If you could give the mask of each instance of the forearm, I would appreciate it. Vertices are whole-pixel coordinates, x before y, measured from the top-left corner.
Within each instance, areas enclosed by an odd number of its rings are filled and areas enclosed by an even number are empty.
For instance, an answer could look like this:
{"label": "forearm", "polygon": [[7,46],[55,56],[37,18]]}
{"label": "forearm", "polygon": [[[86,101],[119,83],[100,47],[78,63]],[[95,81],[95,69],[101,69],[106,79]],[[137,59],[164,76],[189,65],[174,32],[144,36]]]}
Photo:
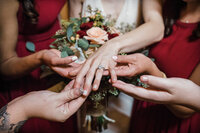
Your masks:
{"label": "forearm", "polygon": [[2,133],[6,133],[11,132],[15,133],[19,132],[19,130],[23,125],[26,121],[26,119],[25,115],[21,115],[24,114],[20,111],[20,107],[13,107],[13,106],[8,104],[8,105],[5,106],[0,109],[0,132]]}
{"label": "forearm", "polygon": [[7,78],[14,78],[22,76],[30,72],[41,65],[42,65],[42,59],[41,59],[43,54],[45,50],[42,50],[42,51],[32,54],[28,56],[23,57],[19,57],[15,56],[8,59],[0,64],[0,71],[3,76]]}
{"label": "forearm", "polygon": [[[120,53],[127,53],[132,52],[137,50],[148,46],[156,42],[160,41],[163,37],[164,30],[164,26],[162,24],[154,22],[150,22],[143,24],[134,30],[126,34],[113,39],[113,41],[117,42],[117,46],[115,47],[118,47]],[[152,31],[154,31],[153,33],[152,35]]]}

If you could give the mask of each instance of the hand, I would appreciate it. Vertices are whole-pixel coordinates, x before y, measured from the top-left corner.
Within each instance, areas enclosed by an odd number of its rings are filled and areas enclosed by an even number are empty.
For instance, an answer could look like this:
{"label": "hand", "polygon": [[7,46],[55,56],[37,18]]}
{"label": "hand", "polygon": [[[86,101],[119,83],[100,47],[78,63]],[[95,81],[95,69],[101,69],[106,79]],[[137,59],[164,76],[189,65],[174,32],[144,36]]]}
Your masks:
{"label": "hand", "polygon": [[[139,74],[144,73],[146,73],[157,76],[163,76],[159,69],[157,67],[153,62],[151,59],[140,53],[135,53],[137,54],[126,55],[122,55],[114,56],[113,59],[115,61],[118,63],[118,66],[115,67],[115,71],[117,76],[125,76],[132,77]],[[108,74],[108,71],[103,73],[106,75]]]}
{"label": "hand", "polygon": [[[10,103],[8,105],[8,111],[11,115],[11,119],[15,118],[14,114],[19,114],[15,117],[20,117],[20,119],[27,119],[33,117],[37,117],[49,120],[63,122],[67,119],[78,110],[78,109],[83,103],[86,99],[86,97],[82,97],[82,91],[79,90],[81,89],[72,89],[72,88],[74,81],[71,81],[65,88],[61,93],[57,93],[48,91],[42,91],[32,92],[18,98],[14,100]],[[17,111],[20,110],[21,108],[21,111]]]}
{"label": "hand", "polygon": [[[114,49],[114,48],[107,44],[105,44],[99,48],[98,51],[88,58],[82,67],[77,76],[75,82],[74,88],[80,88],[80,84],[83,78],[86,77],[84,87],[83,89],[86,90],[90,89],[92,85],[91,85],[94,78],[93,87],[92,90],[97,90],[99,86],[102,76],[104,70],[102,69],[97,69],[99,65],[101,65],[106,69],[108,69],[111,74],[111,78],[113,82],[117,80],[116,79],[114,68],[116,64],[113,60],[112,57],[112,56],[117,55],[118,51]],[[95,76],[95,80],[94,77],[94,75]]]}
{"label": "hand", "polygon": [[80,70],[81,66],[80,64],[73,62],[78,59],[77,58],[76,56],[70,56],[63,58],[61,58],[61,54],[60,51],[59,51],[55,49],[49,49],[51,50],[47,50],[44,52],[43,53],[42,59],[44,63],[45,64],[60,75],[64,77],[73,78],[69,76],[69,72],[73,71],[77,73]]}
{"label": "hand", "polygon": [[152,76],[144,75],[146,76],[141,76],[141,81],[155,88],[156,89],[151,89],[138,87],[130,84],[127,84],[121,81],[116,81],[113,85],[113,86],[118,88],[128,94],[138,99],[142,100],[149,101],[161,104],[177,104],[192,108],[200,111],[200,103],[198,102],[200,99],[200,86],[197,85],[191,81],[187,79],[177,78],[161,78]]}

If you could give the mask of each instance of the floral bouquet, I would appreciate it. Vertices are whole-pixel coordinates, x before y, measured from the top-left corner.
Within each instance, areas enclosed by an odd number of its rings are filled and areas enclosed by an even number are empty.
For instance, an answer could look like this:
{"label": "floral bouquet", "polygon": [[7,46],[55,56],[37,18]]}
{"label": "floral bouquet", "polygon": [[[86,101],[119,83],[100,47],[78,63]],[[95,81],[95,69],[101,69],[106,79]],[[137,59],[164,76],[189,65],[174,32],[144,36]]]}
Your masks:
{"label": "floral bouquet", "polygon": [[[61,51],[61,57],[64,57],[74,55],[78,57],[77,63],[82,63],[92,54],[100,47],[105,44],[105,42],[115,37],[120,35],[120,32],[115,29],[115,28],[110,26],[108,22],[105,22],[105,18],[101,14],[100,10],[91,10],[89,7],[88,9],[92,15],[87,17],[73,18],[69,21],[61,20],[62,28],[56,32],[56,34],[52,37],[56,39],[49,47],[57,49]],[[98,91],[92,92],[89,96],[82,108],[82,112],[80,117],[82,118],[82,125],[87,128],[88,131],[93,130],[100,132],[108,127],[106,123],[115,121],[106,116],[107,112],[106,111],[108,103],[108,99],[110,95],[118,96],[118,89],[112,87],[108,82],[109,77],[107,76],[103,77]]]}

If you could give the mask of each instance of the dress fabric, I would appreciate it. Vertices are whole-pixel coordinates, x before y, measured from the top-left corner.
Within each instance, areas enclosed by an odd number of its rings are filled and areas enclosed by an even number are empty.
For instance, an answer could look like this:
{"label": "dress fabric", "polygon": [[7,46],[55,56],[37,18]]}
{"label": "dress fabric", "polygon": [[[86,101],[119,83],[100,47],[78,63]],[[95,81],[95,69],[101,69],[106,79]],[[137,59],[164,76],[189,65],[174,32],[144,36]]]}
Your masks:
{"label": "dress fabric", "polygon": [[[108,117],[115,120],[117,122],[113,123],[109,123],[108,125],[108,129],[107,129],[102,133],[119,133],[123,132],[124,133],[128,132],[129,125],[132,107],[133,105],[133,98],[129,96],[122,92],[121,92],[118,97],[111,97],[109,98],[108,107]],[[139,23],[140,16],[141,10],[140,11],[141,1],[139,0],[124,0],[124,4],[118,17],[119,18],[113,18],[111,19],[116,19],[115,28],[119,29],[124,29],[126,25],[131,25],[132,27],[133,28],[137,28],[136,27]],[[82,16],[89,16],[91,15],[87,10],[88,5],[90,5],[93,10],[97,9],[101,11],[102,15],[105,17],[108,15],[113,15],[111,14],[107,14],[105,11],[104,6],[101,0],[85,0],[83,4]],[[123,118],[123,119],[120,118],[124,117]]]}
{"label": "dress fabric", "polygon": [[[19,57],[27,56],[33,54],[26,49],[26,42],[29,41],[34,42],[36,51],[39,51],[45,49],[49,49],[49,45],[55,40],[51,38],[60,27],[58,17],[59,13],[65,2],[65,0],[35,0],[35,7],[39,15],[39,19],[37,24],[31,24],[26,21],[23,15],[22,5],[20,5],[17,16],[18,18],[18,27],[19,31],[18,40],[16,46],[16,51]],[[0,88],[1,86],[0,95],[0,108],[15,98],[25,94],[32,91],[44,90],[48,88],[53,85],[53,80],[46,78],[40,79],[41,69],[39,68],[34,70],[34,71],[23,77],[15,80],[10,81],[6,81],[0,80]],[[28,120],[21,129],[20,132],[25,133],[64,133],[62,132],[77,133],[76,122],[76,117],[75,115],[71,117],[64,123],[52,122],[37,118],[33,118]]]}
{"label": "dress fabric", "polygon": [[[193,30],[197,27],[197,23],[185,23],[178,21],[173,25],[173,31],[170,36],[165,38],[157,44],[153,45],[150,51],[150,56],[154,58],[156,64],[162,72],[163,71],[168,77],[172,77],[189,78],[193,71],[200,61],[200,39],[193,41],[189,40]],[[195,113],[190,117],[186,119],[182,119],[178,118],[169,111],[165,106],[161,104],[157,104],[135,100],[133,109],[130,130],[131,133],[200,133],[200,127],[199,125],[200,121],[200,113]]]}

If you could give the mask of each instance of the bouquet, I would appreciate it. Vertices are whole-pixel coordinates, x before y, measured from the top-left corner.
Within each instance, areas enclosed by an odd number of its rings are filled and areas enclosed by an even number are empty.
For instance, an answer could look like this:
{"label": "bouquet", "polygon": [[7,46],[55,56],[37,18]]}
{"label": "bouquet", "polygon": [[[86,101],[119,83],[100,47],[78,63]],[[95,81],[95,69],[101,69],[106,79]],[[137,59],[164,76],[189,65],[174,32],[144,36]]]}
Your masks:
{"label": "bouquet", "polygon": [[[109,22],[105,22],[105,18],[101,14],[100,10],[91,10],[89,7],[88,9],[92,16],[76,18],[71,18],[70,21],[62,20],[61,23],[62,24],[61,29],[57,31],[53,37],[56,40],[49,47],[57,49],[61,51],[61,57],[64,57],[74,55],[78,57],[77,63],[82,63],[92,54],[100,47],[105,44],[105,42],[111,39],[120,35],[120,32],[113,27],[109,25]],[[89,96],[84,105],[84,112],[85,116],[81,115],[82,119],[83,126],[86,127],[88,131],[93,130],[100,132],[107,128],[107,123],[115,121],[106,116],[107,112],[108,98],[112,95],[117,96],[119,92],[117,89],[112,87],[108,82],[109,77],[103,77],[98,91],[92,92]]]}

